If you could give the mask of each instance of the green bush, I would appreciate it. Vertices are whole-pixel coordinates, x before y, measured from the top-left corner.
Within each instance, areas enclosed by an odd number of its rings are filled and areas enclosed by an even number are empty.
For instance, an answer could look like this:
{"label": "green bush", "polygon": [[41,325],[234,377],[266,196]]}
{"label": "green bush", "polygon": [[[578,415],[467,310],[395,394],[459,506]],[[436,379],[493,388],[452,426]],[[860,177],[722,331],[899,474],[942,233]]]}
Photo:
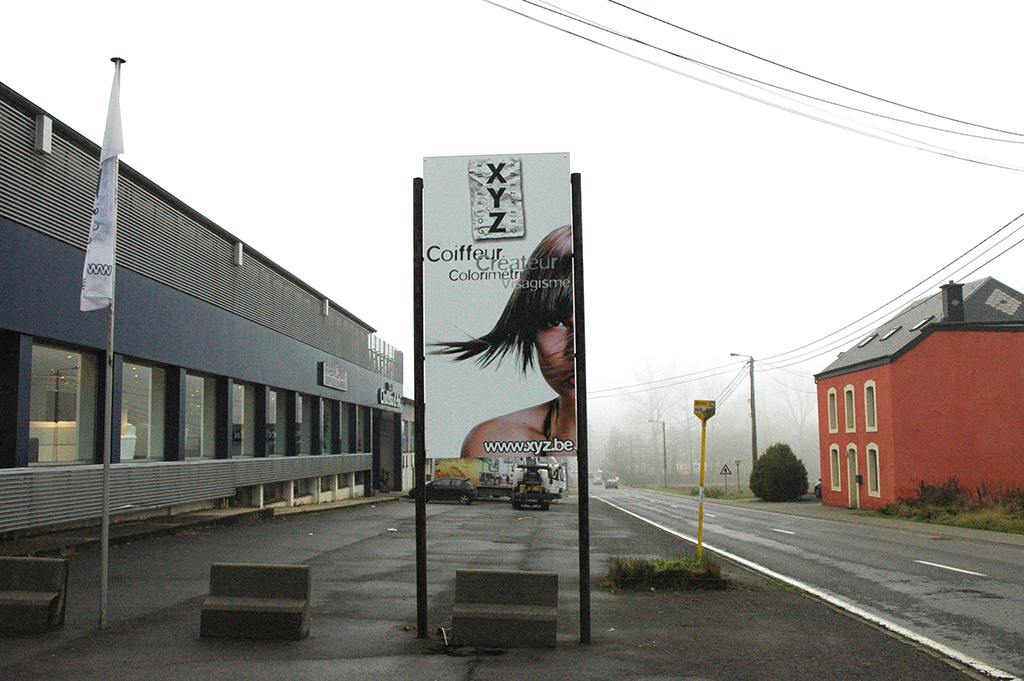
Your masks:
{"label": "green bush", "polygon": [[754,495],[766,501],[777,502],[795,500],[807,493],[808,489],[807,471],[804,465],[795,455],[789,445],[779,442],[768,448],[753,465],[750,476],[749,487]]}

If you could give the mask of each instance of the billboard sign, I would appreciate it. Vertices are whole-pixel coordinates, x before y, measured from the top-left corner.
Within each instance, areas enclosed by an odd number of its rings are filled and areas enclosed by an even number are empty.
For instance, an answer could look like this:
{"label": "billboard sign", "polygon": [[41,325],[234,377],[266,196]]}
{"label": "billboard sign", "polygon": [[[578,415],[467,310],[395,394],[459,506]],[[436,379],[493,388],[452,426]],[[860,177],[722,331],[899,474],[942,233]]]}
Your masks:
{"label": "billboard sign", "polygon": [[568,153],[428,158],[424,160],[423,199],[423,282],[425,429],[427,455],[434,458],[460,458],[540,456],[573,456],[576,449],[576,416],[570,172]]}

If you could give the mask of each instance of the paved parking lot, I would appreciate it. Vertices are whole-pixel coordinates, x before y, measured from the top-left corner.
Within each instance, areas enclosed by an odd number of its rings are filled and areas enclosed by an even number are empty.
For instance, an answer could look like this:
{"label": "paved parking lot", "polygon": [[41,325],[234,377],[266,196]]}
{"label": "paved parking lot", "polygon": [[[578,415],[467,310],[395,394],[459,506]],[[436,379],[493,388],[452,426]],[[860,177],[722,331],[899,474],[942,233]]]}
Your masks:
{"label": "paved parking lot", "polygon": [[[410,500],[399,497],[317,513],[304,513],[230,526],[203,524],[168,536],[140,537],[111,547],[109,630],[98,631],[99,552],[93,548],[78,548],[71,557],[67,624],[51,634],[0,639],[0,676],[6,680],[73,679],[77,681],[123,679],[405,679],[756,679],[805,678],[941,680],[966,678],[948,662],[736,566],[724,565],[734,587],[724,592],[656,593],[615,593],[600,583],[610,557],[622,555],[674,556],[691,551],[692,547],[599,503],[591,504],[592,580],[592,644],[579,645],[578,529],[576,500],[570,497],[550,510],[512,510],[507,501],[428,505],[430,639],[417,638],[414,509]],[[494,651],[446,648],[436,629],[450,626],[455,569],[462,567],[555,571],[560,575],[558,647],[554,649]],[[210,562],[304,563],[312,566],[313,594],[311,636],[299,642],[262,642],[199,639],[199,607],[207,591]]]}

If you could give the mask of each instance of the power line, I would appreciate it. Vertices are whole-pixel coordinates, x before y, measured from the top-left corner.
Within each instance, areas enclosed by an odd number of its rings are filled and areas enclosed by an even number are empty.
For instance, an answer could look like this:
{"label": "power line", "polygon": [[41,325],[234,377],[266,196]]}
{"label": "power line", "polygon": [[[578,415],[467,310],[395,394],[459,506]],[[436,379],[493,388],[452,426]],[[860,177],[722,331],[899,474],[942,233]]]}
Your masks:
{"label": "power line", "polygon": [[1024,137],[1024,133],[1020,133],[972,123],[903,104],[867,93],[799,70],[768,59],[695,32],[667,21],[656,16],[637,9],[616,0],[607,0],[613,4],[699,38],[791,72],[846,91],[901,108],[955,123],[1008,135],[1020,137]]}
{"label": "power line", "polygon": [[[1024,144],[1024,139],[1012,140],[943,128],[896,117],[844,104],[757,79],[692,58],[597,23],[545,0],[539,0],[545,7],[541,7],[532,0],[520,0],[526,3],[622,38],[738,80],[780,92],[785,92],[806,99],[863,114],[924,129],[983,140],[1016,144]],[[608,0],[616,5],[702,39],[808,78],[882,102],[960,124],[1024,138],[1024,134],[998,130],[943,116],[893,102],[799,71],[694,32],[614,0]]]}
{"label": "power line", "polygon": [[[1020,172],[1024,172],[1024,168],[965,154],[862,123],[856,123],[884,134],[878,134],[814,115],[734,89],[708,79],[702,78],[616,47],[503,5],[491,0],[483,0],[489,4],[617,53],[755,102],[842,130],[884,142],[975,164]],[[631,37],[613,29],[608,28],[575,14],[569,13],[553,5],[544,7],[531,0],[520,0],[526,4],[630,41],[694,63],[701,63]],[[704,65],[718,73],[729,73],[722,69]],[[884,135],[900,138],[895,140]]]}

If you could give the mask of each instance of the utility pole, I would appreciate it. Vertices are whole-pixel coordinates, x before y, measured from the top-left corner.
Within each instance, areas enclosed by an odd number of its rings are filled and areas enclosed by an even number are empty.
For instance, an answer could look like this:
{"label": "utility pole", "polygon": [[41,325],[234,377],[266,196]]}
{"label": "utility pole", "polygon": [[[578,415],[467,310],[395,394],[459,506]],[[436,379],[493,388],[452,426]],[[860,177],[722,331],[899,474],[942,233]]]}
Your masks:
{"label": "utility pole", "polygon": [[757,441],[756,418],[755,382],[754,381],[754,360],[753,356],[734,353],[729,354],[734,357],[748,357],[750,384],[750,395],[751,437],[752,464],[757,462],[758,455]]}
{"label": "utility pole", "polygon": [[[663,443],[663,486],[667,489],[667,460],[666,437],[666,422],[662,420],[660,424],[662,425]],[[659,423],[657,420],[649,420],[650,423]]]}

